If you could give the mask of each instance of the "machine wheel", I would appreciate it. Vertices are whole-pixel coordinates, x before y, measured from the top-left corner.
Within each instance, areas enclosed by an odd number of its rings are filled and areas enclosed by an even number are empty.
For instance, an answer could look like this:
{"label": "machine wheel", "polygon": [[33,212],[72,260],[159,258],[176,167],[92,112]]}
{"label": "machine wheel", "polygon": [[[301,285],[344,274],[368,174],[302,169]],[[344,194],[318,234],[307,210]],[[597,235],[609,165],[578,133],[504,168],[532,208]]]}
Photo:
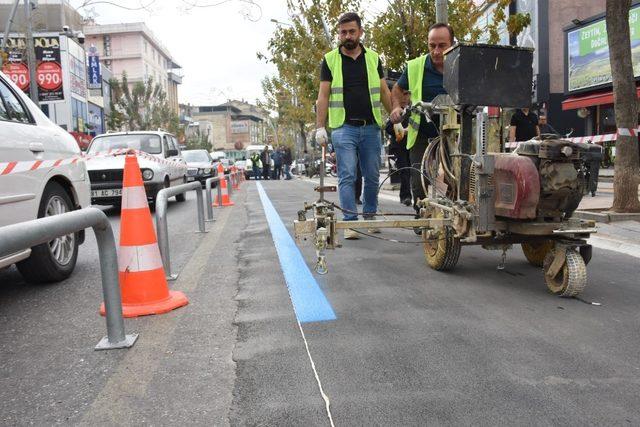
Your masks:
{"label": "machine wheel", "polygon": [[455,237],[455,232],[453,228],[448,225],[441,229],[436,238],[427,238],[427,229],[422,232],[424,253],[427,263],[432,269],[440,271],[447,271],[453,269],[457,263],[460,254],[461,246],[459,239]]}
{"label": "machine wheel", "polygon": [[543,269],[545,282],[549,290],[554,294],[563,297],[573,297],[579,295],[585,287],[587,282],[586,266],[582,257],[579,253],[572,249],[566,250],[566,260],[562,268],[554,278],[549,277],[546,273],[550,267],[554,259],[556,249],[552,249],[547,254],[544,260]]}
{"label": "machine wheel", "polygon": [[526,258],[531,265],[538,267],[542,267],[546,256],[548,252],[554,248],[555,244],[553,240],[548,240],[543,242],[527,243],[521,243],[522,250]]}

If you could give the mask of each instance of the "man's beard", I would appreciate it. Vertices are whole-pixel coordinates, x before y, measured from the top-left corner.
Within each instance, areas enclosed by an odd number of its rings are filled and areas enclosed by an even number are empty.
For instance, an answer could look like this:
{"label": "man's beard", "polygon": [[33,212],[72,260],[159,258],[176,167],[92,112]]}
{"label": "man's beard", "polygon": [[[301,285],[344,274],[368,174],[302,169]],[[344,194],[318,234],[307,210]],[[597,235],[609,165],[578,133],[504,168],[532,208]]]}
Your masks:
{"label": "man's beard", "polygon": [[352,41],[348,40],[344,42],[343,41],[342,45],[345,49],[350,50],[351,50],[355,49],[358,45],[359,44],[358,41]]}

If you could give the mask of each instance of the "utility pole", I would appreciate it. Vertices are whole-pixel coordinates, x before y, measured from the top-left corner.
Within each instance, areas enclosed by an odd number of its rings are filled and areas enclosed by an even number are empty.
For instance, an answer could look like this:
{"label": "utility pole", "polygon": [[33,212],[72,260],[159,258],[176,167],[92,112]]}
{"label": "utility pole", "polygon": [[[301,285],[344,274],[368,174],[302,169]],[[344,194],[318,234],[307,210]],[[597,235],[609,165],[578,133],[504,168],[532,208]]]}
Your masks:
{"label": "utility pole", "polygon": [[4,64],[3,65],[3,60],[4,56],[3,55],[6,51],[7,42],[8,38],[13,22],[17,8],[21,0],[15,0],[13,4],[5,26],[5,31],[4,36],[2,42],[0,58],[0,70]]}
{"label": "utility pole", "polygon": [[36,78],[36,63],[34,43],[32,31],[32,17],[31,13],[32,9],[32,0],[25,0],[25,15],[26,33],[25,31],[27,61],[29,70],[30,82],[29,86],[30,90],[30,98],[35,104],[39,106],[38,93],[38,86]]}
{"label": "utility pole", "polygon": [[448,23],[448,6],[447,1],[449,0],[436,0],[436,23]]}

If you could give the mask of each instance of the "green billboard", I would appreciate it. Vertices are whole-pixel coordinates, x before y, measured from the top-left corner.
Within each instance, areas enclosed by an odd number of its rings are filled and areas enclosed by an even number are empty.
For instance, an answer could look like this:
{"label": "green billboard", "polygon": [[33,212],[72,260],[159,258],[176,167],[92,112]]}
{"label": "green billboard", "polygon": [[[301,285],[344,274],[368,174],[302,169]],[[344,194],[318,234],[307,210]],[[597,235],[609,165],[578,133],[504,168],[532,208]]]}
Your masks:
{"label": "green billboard", "polygon": [[[566,68],[567,78],[567,93],[575,92],[611,83],[611,74],[606,24],[605,19],[602,18],[588,25],[566,32],[567,60]],[[632,60],[635,77],[640,76],[640,4],[631,9],[629,16],[630,35],[632,52]]]}

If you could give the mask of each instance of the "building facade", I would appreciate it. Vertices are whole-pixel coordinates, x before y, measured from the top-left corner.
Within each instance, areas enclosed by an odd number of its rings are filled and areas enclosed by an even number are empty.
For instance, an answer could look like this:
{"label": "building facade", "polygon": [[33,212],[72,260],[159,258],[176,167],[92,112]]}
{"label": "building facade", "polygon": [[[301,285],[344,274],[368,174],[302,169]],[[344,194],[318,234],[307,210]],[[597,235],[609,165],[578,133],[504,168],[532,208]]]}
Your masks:
{"label": "building facade", "polygon": [[175,113],[179,115],[178,92],[178,85],[182,83],[181,67],[173,58],[167,48],[163,46],[148,27],[142,22],[135,23],[100,25],[93,23],[89,23],[84,26],[87,46],[95,46],[102,61],[112,72],[115,78],[121,79],[122,73],[126,72],[129,83],[144,82],[151,78],[155,82],[159,83],[165,92],[170,105]]}

